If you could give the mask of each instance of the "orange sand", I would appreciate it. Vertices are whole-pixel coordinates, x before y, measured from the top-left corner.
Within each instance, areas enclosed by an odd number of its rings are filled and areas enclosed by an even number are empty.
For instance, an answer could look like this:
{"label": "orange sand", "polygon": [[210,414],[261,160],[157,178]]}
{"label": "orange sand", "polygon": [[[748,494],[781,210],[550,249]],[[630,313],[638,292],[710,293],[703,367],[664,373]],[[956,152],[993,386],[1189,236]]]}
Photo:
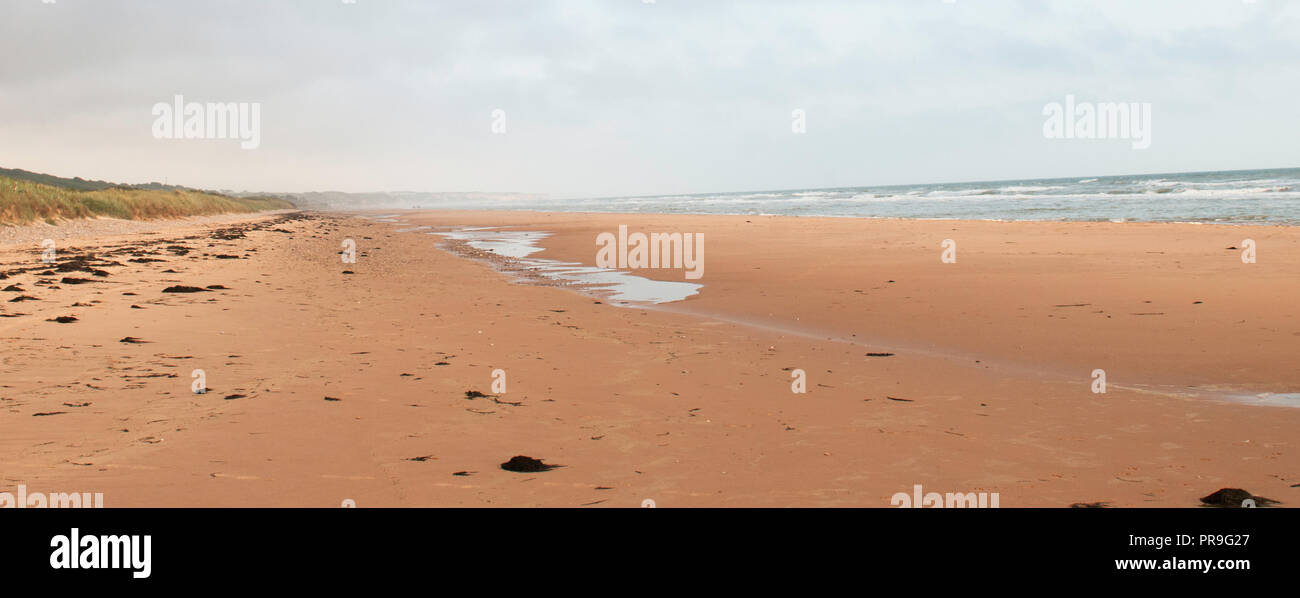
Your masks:
{"label": "orange sand", "polygon": [[[350,217],[280,223],[233,240],[209,239],[211,225],[96,241],[104,246],[160,238],[195,248],[188,256],[150,255],[167,262],[122,265],[101,282],[47,289],[34,281],[86,273],[10,277],[42,301],[0,304],[0,329],[6,349],[0,368],[0,491],[103,492],[107,506],[337,506],[347,498],[362,506],[639,506],[648,498],[660,506],[886,506],[895,492],[998,492],[1003,508],[1105,501],[1116,506],[1195,506],[1199,497],[1228,486],[1294,504],[1300,460],[1292,444],[1300,409],[1230,403],[1224,395],[1300,391],[1294,299],[1300,289],[1300,231],[1294,228],[1161,224],[1009,223],[712,216],[428,212],[402,216],[416,224],[509,226],[556,232],[539,256],[594,264],[595,234],[624,224],[641,231],[706,233],[704,289],[699,297],[653,309],[618,308],[568,289],[524,285],[484,264],[438,250],[435,237]],[[543,474],[506,473],[498,464],[521,453],[566,466]],[[0,247],[3,269],[36,262],[39,247]],[[489,392],[495,368],[507,372],[508,391],[498,398],[465,399],[466,390]],[[1259,263],[1243,264],[1236,249],[1246,237],[1258,242]],[[176,284],[230,288],[206,293],[160,294]],[[1110,392],[1092,394],[1090,371],[1106,369]],[[204,369],[211,394],[190,393],[193,369]],[[808,372],[808,393],[792,394],[790,369]],[[341,264],[340,242],[356,240],[359,263]],[[957,264],[940,263],[943,239],[957,241]],[[641,270],[648,277],[682,280],[680,270]],[[80,318],[70,325],[44,321],[62,314]],[[149,344],[119,343],[129,335]]]}

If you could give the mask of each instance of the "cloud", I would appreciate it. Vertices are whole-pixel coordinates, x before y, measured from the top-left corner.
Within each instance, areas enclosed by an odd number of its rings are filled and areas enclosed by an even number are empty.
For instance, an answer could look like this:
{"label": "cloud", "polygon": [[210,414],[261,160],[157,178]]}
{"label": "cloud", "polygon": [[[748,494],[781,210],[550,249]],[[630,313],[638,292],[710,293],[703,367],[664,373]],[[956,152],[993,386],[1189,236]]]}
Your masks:
{"label": "cloud", "polygon": [[[7,2],[0,13],[0,165],[123,181],[167,180],[206,187],[275,190],[485,190],[590,195],[789,188],[1296,165],[1300,149],[1278,130],[1290,114],[1300,83],[1291,73],[1299,44],[1300,9],[1284,1],[1041,2],[1001,0],[800,1],[444,1],[391,0],[187,3],[143,0],[60,0],[55,4]],[[1062,144],[1042,139],[1040,109],[1070,93],[1092,101],[1140,101],[1155,105],[1152,149],[1134,153],[1125,143]],[[262,102],[262,146],[253,152],[217,140],[156,140],[149,133],[151,105],[180,93],[195,101]],[[791,110],[808,113],[808,134],[790,133]],[[507,134],[493,136],[490,127],[496,108],[507,113]]]}

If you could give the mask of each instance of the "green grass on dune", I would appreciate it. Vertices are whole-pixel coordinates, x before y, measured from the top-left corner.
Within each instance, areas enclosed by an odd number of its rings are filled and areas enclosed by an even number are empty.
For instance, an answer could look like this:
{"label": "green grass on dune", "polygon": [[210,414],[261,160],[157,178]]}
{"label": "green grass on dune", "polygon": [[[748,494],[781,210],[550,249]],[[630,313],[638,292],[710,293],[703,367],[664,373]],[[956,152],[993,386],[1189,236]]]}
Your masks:
{"label": "green grass on dune", "polygon": [[274,198],[239,198],[192,190],[127,189],[118,187],[96,190],[78,190],[0,176],[0,225],[18,225],[44,221],[52,224],[62,220],[102,217],[137,220],[164,219],[191,216],[233,213],[249,213],[261,211],[294,208],[290,201]]}

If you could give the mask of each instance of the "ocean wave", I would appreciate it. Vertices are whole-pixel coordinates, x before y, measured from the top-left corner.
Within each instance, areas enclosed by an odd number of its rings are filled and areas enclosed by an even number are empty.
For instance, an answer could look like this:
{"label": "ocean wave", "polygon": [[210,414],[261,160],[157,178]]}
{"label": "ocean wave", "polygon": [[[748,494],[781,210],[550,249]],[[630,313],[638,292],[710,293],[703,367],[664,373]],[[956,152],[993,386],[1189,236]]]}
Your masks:
{"label": "ocean wave", "polygon": [[914,198],[913,196],[903,195],[895,195],[887,194],[883,195],[870,193],[858,194],[844,199],[841,201],[848,201],[864,203],[879,202],[898,202],[907,201]]}
{"label": "ocean wave", "polygon": [[[1068,186],[1059,185],[1043,186],[1022,185],[1020,186],[1007,186],[1000,189],[1003,192],[1016,194],[1023,193],[1029,193],[1061,190],[1068,189]],[[1093,182],[1097,179],[1091,179]]]}
{"label": "ocean wave", "polygon": [[1300,168],[1247,173],[1190,173],[1178,175],[1106,177],[891,186],[693,194],[668,194],[653,196],[567,200],[510,205],[517,209],[531,206],[553,210],[655,213],[758,214],[847,217],[1006,220],[1150,221],[1218,223],[1222,222],[1300,224]]}

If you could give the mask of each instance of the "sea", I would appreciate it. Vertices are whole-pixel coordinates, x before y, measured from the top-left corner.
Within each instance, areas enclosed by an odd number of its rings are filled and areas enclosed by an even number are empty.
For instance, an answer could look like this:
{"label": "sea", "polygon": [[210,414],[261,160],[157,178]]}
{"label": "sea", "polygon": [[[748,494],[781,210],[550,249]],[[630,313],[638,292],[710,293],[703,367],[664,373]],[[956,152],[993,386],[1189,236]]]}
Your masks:
{"label": "sea", "polygon": [[1061,178],[835,188],[581,198],[534,197],[504,201],[440,201],[412,207],[429,208],[638,213],[760,215],[1026,221],[1182,222],[1273,225],[1300,225],[1300,168]]}

